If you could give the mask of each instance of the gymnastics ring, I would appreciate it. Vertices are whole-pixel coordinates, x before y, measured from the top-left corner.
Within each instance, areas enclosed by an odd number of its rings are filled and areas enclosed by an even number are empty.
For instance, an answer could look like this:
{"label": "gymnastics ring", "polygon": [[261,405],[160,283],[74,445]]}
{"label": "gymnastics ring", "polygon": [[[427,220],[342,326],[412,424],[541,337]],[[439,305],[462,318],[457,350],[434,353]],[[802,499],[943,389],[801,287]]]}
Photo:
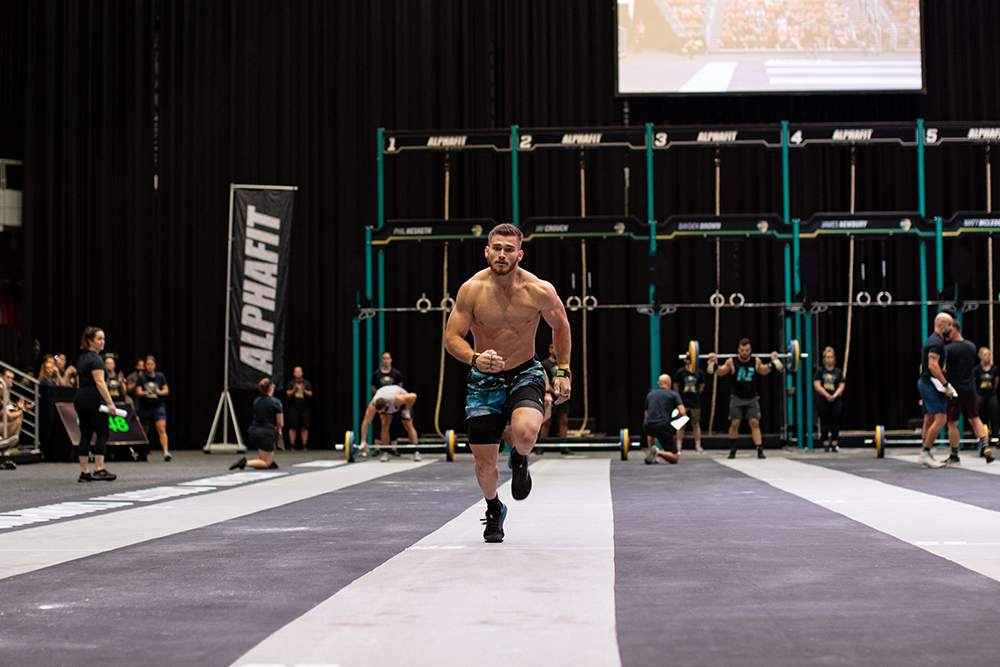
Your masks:
{"label": "gymnastics ring", "polygon": [[566,299],[566,308],[571,311],[574,312],[580,309],[582,303],[581,299],[577,296],[573,295]]}
{"label": "gymnastics ring", "polygon": [[883,306],[889,306],[892,302],[892,296],[890,292],[884,291],[880,291],[876,298],[878,305]]}
{"label": "gymnastics ring", "polygon": [[455,306],[455,300],[450,297],[444,297],[440,303],[440,306],[443,311],[447,313],[452,311]]}
{"label": "gymnastics ring", "polygon": [[428,313],[432,307],[431,301],[426,297],[425,292],[420,299],[418,299],[415,306],[418,311],[422,313]]}
{"label": "gymnastics ring", "polygon": [[864,307],[869,305],[871,302],[871,297],[869,293],[865,291],[861,291],[856,296],[856,303],[860,306]]}
{"label": "gymnastics ring", "polygon": [[[729,296],[729,301],[730,305],[738,307],[745,305],[745,297],[741,294],[743,293],[735,292]],[[738,303],[736,302],[738,298]]]}
{"label": "gymnastics ring", "polygon": [[709,301],[710,305],[717,308],[723,306],[725,303],[725,298],[722,294],[717,291],[711,295]]}
{"label": "gymnastics ring", "polygon": [[591,311],[597,307],[598,303],[597,299],[592,295],[588,295],[583,298],[582,303],[583,306],[586,310]]}

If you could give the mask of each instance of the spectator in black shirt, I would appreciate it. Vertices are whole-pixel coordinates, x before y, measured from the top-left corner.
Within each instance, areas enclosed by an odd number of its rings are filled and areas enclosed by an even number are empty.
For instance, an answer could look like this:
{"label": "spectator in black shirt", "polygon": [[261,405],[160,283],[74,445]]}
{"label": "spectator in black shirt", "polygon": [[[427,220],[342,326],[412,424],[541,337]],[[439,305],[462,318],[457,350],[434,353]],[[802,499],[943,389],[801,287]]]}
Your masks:
{"label": "spectator in black shirt", "polygon": [[252,410],[253,418],[248,430],[248,444],[258,450],[258,458],[248,461],[245,456],[231,466],[229,470],[240,469],[247,467],[259,469],[278,468],[277,464],[274,460],[275,450],[279,445],[279,440],[283,424],[283,409],[281,401],[273,397],[275,386],[268,377],[257,383],[260,396],[255,399]]}
{"label": "spectator in black shirt", "polygon": [[997,434],[1000,427],[1000,406],[998,406],[997,389],[1000,382],[1000,375],[992,362],[992,353],[988,347],[981,347],[978,353],[980,364],[975,367],[974,374],[980,415],[983,421],[988,427],[991,434]]}
{"label": "spectator in black shirt", "polygon": [[376,393],[381,387],[390,385],[403,386],[403,375],[400,370],[392,367],[392,358],[390,352],[384,352],[381,356],[381,364],[380,368],[376,370],[372,377],[371,383],[372,387],[372,394]]}
{"label": "spectator in black shirt", "polygon": [[964,338],[961,333],[961,323],[954,319],[946,348],[947,364],[945,368],[945,375],[949,385],[954,388],[956,395],[947,401],[947,425],[951,452],[949,458],[944,462],[948,465],[960,465],[960,435],[958,427],[959,418],[964,414],[978,440],[978,451],[990,464],[994,459],[993,453],[988,447],[988,441],[985,427],[979,416],[974,370],[977,365],[977,349],[974,343]]}
{"label": "spectator in black shirt", "polygon": [[[686,363],[675,372],[673,379],[673,384],[683,400],[692,428],[696,453],[700,454],[704,452],[701,442],[701,430],[700,423],[701,419],[700,396],[704,390],[706,382],[706,375],[700,368],[696,368],[696,372],[691,374]],[[678,454],[682,449],[686,425],[678,429],[677,442]],[[690,361],[690,350],[685,358]]]}
{"label": "spectator in black shirt", "polygon": [[60,386],[57,366],[52,355],[45,355],[42,360],[39,373],[39,381],[42,386]]}
{"label": "spectator in black shirt", "polygon": [[56,354],[54,358],[56,365],[59,386],[77,387],[77,368],[72,365],[67,366],[67,356],[64,354]]}
{"label": "spectator in black shirt", "polygon": [[136,360],[135,366],[135,370],[126,377],[126,396],[130,403],[134,405],[137,404],[133,400],[133,396],[137,401],[138,395],[137,387],[138,385],[138,377],[145,372],[145,358],[140,358]]}
{"label": "spectator in black shirt", "polygon": [[838,440],[843,410],[843,401],[842,397],[845,387],[845,381],[842,370],[835,366],[836,358],[834,349],[828,346],[824,349],[822,357],[823,364],[815,371],[813,383],[816,395],[816,408],[820,423],[821,438],[824,443],[824,452],[839,452]]}
{"label": "spectator in black shirt", "polygon": [[[112,416],[116,409],[106,385],[106,368],[99,356],[105,345],[105,335],[101,329],[94,327],[87,327],[83,335],[80,347],[83,351],[76,366],[80,376],[80,386],[77,390],[74,405],[79,418],[80,438],[78,448],[78,459],[81,467],[80,482],[89,482],[97,480],[111,481],[117,478],[104,468],[106,445],[109,435],[109,415],[100,411],[101,405],[106,405]],[[91,439],[96,435],[93,447],[95,470],[92,475],[88,470]]]}
{"label": "spectator in black shirt", "polygon": [[137,376],[138,418],[144,430],[148,435],[150,425],[155,424],[156,431],[163,451],[164,461],[169,462],[172,458],[168,445],[168,436],[166,430],[166,422],[167,416],[164,399],[169,393],[169,388],[164,375],[156,371],[156,361],[154,355],[148,355],[145,360],[145,372]]}
{"label": "spectator in black shirt", "polygon": [[13,372],[5,369],[2,375],[3,383],[0,387],[0,407],[6,415],[5,426],[0,416],[0,441],[19,435],[24,411],[28,404],[23,397],[18,397],[13,390],[14,376]]}
{"label": "spectator in black shirt", "polygon": [[287,395],[290,400],[288,411],[288,420],[289,448],[294,450],[297,433],[301,435],[302,451],[308,451],[308,441],[310,422],[310,401],[313,395],[313,391],[310,382],[304,378],[302,367],[296,366],[293,370],[293,378],[288,382]]}
{"label": "spectator in black shirt", "polygon": [[126,395],[126,381],[124,377],[120,372],[116,373],[116,366],[115,357],[111,355],[107,355],[104,360],[105,366],[108,372],[107,377],[107,384],[109,393],[115,402],[124,402]]}

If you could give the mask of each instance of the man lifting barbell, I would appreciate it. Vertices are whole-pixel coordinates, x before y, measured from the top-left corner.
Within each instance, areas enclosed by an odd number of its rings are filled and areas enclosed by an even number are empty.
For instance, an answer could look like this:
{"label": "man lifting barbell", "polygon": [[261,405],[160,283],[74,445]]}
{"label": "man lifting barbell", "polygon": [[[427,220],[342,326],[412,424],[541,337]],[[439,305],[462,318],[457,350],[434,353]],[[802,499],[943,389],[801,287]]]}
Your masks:
{"label": "man lifting barbell", "polygon": [[735,375],[730,397],[729,416],[731,422],[728,435],[730,442],[729,459],[735,459],[738,447],[737,443],[741,421],[747,418],[751,431],[751,437],[757,451],[757,458],[764,459],[760,422],[761,412],[756,377],[768,375],[773,369],[782,370],[784,366],[780,360],[777,352],[771,352],[769,363],[765,363],[758,357],[753,357],[751,342],[747,337],[739,341],[737,356],[728,358],[720,367],[717,362],[719,356],[714,352],[710,354],[707,369],[708,375],[724,376],[731,373]]}

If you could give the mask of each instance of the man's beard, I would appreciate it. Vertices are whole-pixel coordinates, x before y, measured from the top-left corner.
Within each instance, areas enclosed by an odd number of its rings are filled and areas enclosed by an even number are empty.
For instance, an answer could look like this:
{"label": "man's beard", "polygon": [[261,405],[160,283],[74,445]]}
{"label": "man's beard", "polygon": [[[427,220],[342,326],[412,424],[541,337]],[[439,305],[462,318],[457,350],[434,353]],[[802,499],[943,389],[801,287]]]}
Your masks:
{"label": "man's beard", "polygon": [[497,275],[502,276],[507,275],[519,266],[517,261],[509,263],[500,264],[495,260],[489,262],[489,268]]}

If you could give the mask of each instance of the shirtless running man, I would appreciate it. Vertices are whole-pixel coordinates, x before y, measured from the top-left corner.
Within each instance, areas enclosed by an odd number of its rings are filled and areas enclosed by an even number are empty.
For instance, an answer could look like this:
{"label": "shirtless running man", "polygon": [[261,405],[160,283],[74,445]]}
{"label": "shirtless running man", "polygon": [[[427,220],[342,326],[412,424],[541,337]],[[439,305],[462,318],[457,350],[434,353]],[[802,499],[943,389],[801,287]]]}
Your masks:
{"label": "shirtless running man", "polygon": [[[540,316],[551,326],[557,361],[557,373],[553,386],[556,405],[570,399],[571,377],[569,365],[571,349],[571,332],[562,301],[551,284],[520,268],[518,264],[523,256],[521,229],[505,222],[491,230],[485,252],[488,268],[478,272],[459,289],[455,306],[448,319],[445,344],[449,353],[463,363],[470,365],[466,417],[470,446],[474,454],[477,479],[487,501],[484,538],[488,542],[502,542],[506,508],[497,495],[499,444],[508,422],[513,443],[510,459],[512,471],[512,496],[518,500],[526,498],[532,488],[527,459],[536,441],[543,418],[546,371],[535,356],[535,339]],[[474,347],[465,339],[471,329]]]}

